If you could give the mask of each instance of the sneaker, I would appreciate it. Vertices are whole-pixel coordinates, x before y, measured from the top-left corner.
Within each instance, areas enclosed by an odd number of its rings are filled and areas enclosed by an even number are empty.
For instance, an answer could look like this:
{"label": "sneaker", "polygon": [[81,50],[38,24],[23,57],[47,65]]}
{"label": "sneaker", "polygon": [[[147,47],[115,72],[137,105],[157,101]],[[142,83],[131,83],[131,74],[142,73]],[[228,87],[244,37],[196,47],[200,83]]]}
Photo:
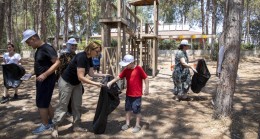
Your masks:
{"label": "sneaker", "polygon": [[51,124],[49,125],[53,124],[52,119],[49,119],[48,122],[48,124]]}
{"label": "sneaker", "polygon": [[18,95],[16,94],[15,93],[12,99],[15,100],[17,100],[18,99]]}
{"label": "sneaker", "polygon": [[129,127],[130,126],[126,124],[122,126],[121,129],[123,130],[127,130]]}
{"label": "sneaker", "polygon": [[66,112],[66,114],[68,117],[72,116],[72,113],[70,112]]}
{"label": "sneaker", "polygon": [[140,131],[141,129],[141,127],[137,126],[135,126],[132,131],[132,133],[136,133]]}
{"label": "sneaker", "polygon": [[51,118],[50,120],[49,118],[48,123],[51,128],[55,127],[54,126],[54,125]]}
{"label": "sneaker", "polygon": [[9,101],[9,96],[4,97],[3,95],[1,102],[1,104],[5,103]]}
{"label": "sneaker", "polygon": [[40,134],[44,132],[45,131],[52,129],[50,125],[49,124],[47,125],[42,124],[34,130],[31,132],[34,134]]}

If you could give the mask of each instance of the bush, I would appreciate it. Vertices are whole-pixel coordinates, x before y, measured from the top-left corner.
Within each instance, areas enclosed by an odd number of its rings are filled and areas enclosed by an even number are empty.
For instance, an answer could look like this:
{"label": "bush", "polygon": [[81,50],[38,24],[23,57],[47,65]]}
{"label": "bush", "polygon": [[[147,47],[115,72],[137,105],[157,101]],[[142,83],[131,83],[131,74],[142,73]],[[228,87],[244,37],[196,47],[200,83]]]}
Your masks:
{"label": "bush", "polygon": [[159,42],[159,49],[162,50],[172,50],[177,49],[178,45],[177,45],[175,40],[162,40],[160,41]]}
{"label": "bush", "polygon": [[244,50],[254,50],[252,49],[256,46],[252,44],[247,44],[249,43],[245,44],[241,44],[241,49]]}

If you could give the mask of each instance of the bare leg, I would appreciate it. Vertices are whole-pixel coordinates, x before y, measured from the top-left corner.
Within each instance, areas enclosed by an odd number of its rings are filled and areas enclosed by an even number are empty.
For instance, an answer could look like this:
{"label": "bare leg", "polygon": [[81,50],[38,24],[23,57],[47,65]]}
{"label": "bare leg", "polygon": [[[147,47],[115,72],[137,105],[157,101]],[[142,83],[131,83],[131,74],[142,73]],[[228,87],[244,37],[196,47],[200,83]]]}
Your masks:
{"label": "bare leg", "polygon": [[18,92],[18,88],[15,88],[15,94],[19,93]]}
{"label": "bare leg", "polygon": [[54,129],[51,134],[53,138],[58,138],[59,134],[58,136],[58,125],[56,125],[55,124]]}
{"label": "bare leg", "polygon": [[136,125],[134,126],[139,127],[140,127],[141,116],[142,118],[141,114],[137,114],[136,117]]}
{"label": "bare leg", "polygon": [[6,97],[7,97],[8,93],[8,90],[5,86],[4,88],[4,92],[3,96]]}
{"label": "bare leg", "polygon": [[126,120],[126,124],[129,125],[130,125],[131,111],[127,111],[126,114],[126,118],[125,116]]}
{"label": "bare leg", "polygon": [[53,119],[54,115],[54,110],[51,104],[50,103],[48,110],[48,117],[49,119]]}
{"label": "bare leg", "polygon": [[39,108],[40,115],[42,123],[42,124],[47,125],[48,124],[48,120],[49,116],[48,117],[49,113],[48,115],[49,111],[49,108]]}

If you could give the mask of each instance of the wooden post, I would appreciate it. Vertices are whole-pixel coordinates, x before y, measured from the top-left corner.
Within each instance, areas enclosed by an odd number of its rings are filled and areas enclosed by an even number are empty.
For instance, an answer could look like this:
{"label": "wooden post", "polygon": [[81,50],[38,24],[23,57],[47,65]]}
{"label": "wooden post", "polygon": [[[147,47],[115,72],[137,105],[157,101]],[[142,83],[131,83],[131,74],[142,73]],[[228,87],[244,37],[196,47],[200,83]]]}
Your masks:
{"label": "wooden post", "polygon": [[117,54],[116,63],[117,67],[116,68],[116,74],[118,75],[120,72],[120,65],[118,64],[121,60],[121,22],[118,22],[118,28],[117,29],[118,33],[117,31],[118,39]]}

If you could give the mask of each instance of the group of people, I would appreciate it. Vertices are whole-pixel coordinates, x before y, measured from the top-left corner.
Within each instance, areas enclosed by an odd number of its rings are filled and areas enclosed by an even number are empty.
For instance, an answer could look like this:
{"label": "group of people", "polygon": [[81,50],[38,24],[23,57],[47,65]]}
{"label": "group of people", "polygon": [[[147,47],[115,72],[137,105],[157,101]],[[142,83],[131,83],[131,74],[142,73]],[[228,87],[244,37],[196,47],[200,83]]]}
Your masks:
{"label": "group of people", "polygon": [[[88,131],[80,126],[81,113],[80,109],[82,104],[82,95],[84,91],[83,85],[84,83],[94,85],[100,88],[106,85],[90,79],[85,76],[87,74],[92,77],[104,77],[112,75],[99,73],[100,60],[102,48],[101,44],[95,41],[90,42],[84,49],[85,50],[76,54],[77,42],[73,37],[66,42],[66,48],[59,57],[55,49],[50,45],[41,40],[37,33],[33,30],[29,29],[23,32],[23,39],[21,42],[26,44],[36,50],[34,58],[34,73],[31,74],[36,76],[36,105],[38,109],[41,120],[41,124],[31,132],[34,134],[39,134],[47,130],[52,130],[52,136],[56,138],[58,135],[58,128],[68,111],[68,108],[72,108],[70,112],[73,117],[73,131]],[[123,60],[119,64],[126,68],[113,80],[107,83],[106,87],[110,87],[114,83],[121,79],[126,78],[127,82],[126,101],[125,109],[126,113],[126,124],[122,126],[122,130],[127,130],[130,126],[130,116],[132,111],[136,116],[136,123],[133,129],[133,133],[139,132],[141,129],[140,123],[141,119],[141,100],[143,93],[143,87],[142,83],[144,79],[145,86],[144,93],[145,95],[149,94],[149,84],[147,75],[141,67],[135,64],[135,58],[131,55],[126,55]],[[54,87],[56,82],[58,83],[59,97],[59,101],[56,107],[55,111],[51,104]],[[8,45],[8,50],[10,46],[13,51],[9,51],[8,56],[10,57],[14,57],[14,48],[12,45]],[[16,60],[13,58],[9,58],[18,64],[22,57],[17,53]],[[8,58],[4,58],[4,63],[9,64]],[[6,91],[4,94],[3,98],[8,96]],[[98,71],[94,73],[94,67]],[[17,97],[17,92],[14,93]]]}
{"label": "group of people", "polygon": [[[69,110],[73,117],[73,131],[87,131],[80,126],[81,113],[80,110],[82,103],[82,95],[84,91],[83,84],[85,83],[100,87],[105,86],[102,83],[91,80],[85,76],[87,74],[92,77],[104,77],[110,75],[99,73],[100,59],[102,48],[101,44],[95,41],[91,42],[85,47],[84,51],[76,54],[77,42],[74,38],[69,39],[66,44],[59,58],[56,51],[56,50],[48,44],[42,41],[35,31],[30,29],[23,32],[23,38],[22,43],[24,43],[36,50],[34,58],[35,59],[34,66],[34,73],[31,75],[36,75],[36,105],[38,108],[41,119],[41,125],[31,132],[34,134],[39,134],[49,129],[53,129],[52,134],[53,137],[58,137],[58,127]],[[139,132],[141,129],[140,120],[141,122],[141,109],[142,95],[149,95],[149,83],[148,76],[141,67],[135,64],[135,58],[131,55],[125,55],[123,59],[119,64],[123,67],[125,67],[121,73],[111,81],[107,83],[107,87],[109,87],[114,83],[121,79],[126,78],[127,82],[126,96],[125,100],[126,122],[122,127],[122,130],[127,130],[130,126],[130,121],[131,113],[136,114],[136,123],[132,131],[134,133]],[[182,40],[175,58],[175,65],[173,73],[174,93],[178,100],[187,98],[187,93],[191,84],[190,68],[196,73],[198,71],[189,63],[197,61],[189,61],[186,50],[188,50],[190,46],[187,40]],[[19,64],[22,56],[15,52],[14,46],[12,44],[8,44],[8,53],[4,54],[4,64],[14,63]],[[54,87],[56,82],[58,82],[59,97],[59,101],[55,110],[55,112],[50,102],[53,94]],[[6,88],[1,103],[8,101],[9,97]],[[14,99],[17,98],[17,89],[15,89]],[[143,80],[145,84],[144,92],[143,89]],[[94,72],[94,66],[97,71],[98,72]],[[93,61],[93,58],[98,58]]]}

